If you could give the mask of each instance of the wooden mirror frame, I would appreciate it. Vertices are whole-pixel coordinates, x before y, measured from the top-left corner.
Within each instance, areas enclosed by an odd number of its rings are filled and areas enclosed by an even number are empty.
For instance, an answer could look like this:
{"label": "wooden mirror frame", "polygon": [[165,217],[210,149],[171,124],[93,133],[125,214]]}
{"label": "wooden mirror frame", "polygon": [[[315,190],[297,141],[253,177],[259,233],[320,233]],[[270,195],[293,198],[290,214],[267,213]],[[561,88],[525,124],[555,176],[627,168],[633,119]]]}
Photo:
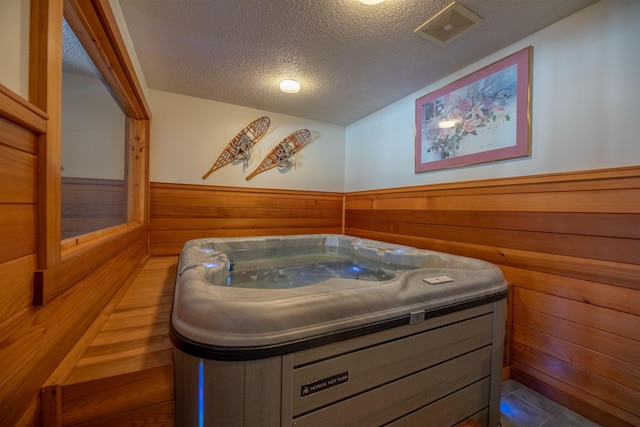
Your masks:
{"label": "wooden mirror frame", "polygon": [[[39,174],[38,193],[38,267],[34,279],[34,304],[41,305],[54,298],[87,274],[103,264],[129,244],[131,240],[146,235],[148,222],[148,140],[150,121],[150,112],[108,0],[31,0],[30,82],[29,91],[30,102],[48,114],[47,131],[40,136],[38,143]],[[125,173],[128,189],[128,222],[61,242],[61,110],[62,64],[62,20],[63,14],[102,76],[105,83],[125,112],[127,125],[127,166]]]}

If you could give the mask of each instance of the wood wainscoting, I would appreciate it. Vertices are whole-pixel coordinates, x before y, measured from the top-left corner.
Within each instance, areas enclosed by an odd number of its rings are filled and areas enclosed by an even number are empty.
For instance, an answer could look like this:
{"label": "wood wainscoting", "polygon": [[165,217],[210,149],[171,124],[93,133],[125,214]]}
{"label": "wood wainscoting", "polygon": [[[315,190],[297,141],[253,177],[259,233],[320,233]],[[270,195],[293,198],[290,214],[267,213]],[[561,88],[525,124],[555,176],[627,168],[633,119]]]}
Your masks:
{"label": "wood wainscoting", "polygon": [[34,277],[38,269],[38,232],[42,231],[39,224],[38,166],[47,129],[46,114],[0,86],[0,421],[1,425],[20,426],[40,425],[40,395],[41,386],[112,297],[146,257],[147,227],[143,225],[132,226],[114,238],[102,238],[99,248],[91,254],[81,250],[46,271],[52,271],[42,292],[46,297],[46,305],[34,306]]}
{"label": "wood wainscoting", "polygon": [[149,250],[151,255],[175,255],[179,253],[184,243],[191,239],[207,237],[227,237],[306,234],[327,234],[342,233],[343,193],[226,187],[155,183],[151,183],[150,194],[150,202],[151,222]]}
{"label": "wood wainscoting", "polygon": [[640,167],[547,175],[347,193],[345,197],[345,234],[404,244],[487,260],[500,266],[509,282],[513,284],[511,346],[509,350],[511,377],[605,426],[640,426],[640,242]]}
{"label": "wood wainscoting", "polygon": [[61,236],[63,240],[98,230],[122,224],[127,223],[127,203],[126,184],[125,180],[89,178],[61,177],[61,198],[62,202],[61,211]]}

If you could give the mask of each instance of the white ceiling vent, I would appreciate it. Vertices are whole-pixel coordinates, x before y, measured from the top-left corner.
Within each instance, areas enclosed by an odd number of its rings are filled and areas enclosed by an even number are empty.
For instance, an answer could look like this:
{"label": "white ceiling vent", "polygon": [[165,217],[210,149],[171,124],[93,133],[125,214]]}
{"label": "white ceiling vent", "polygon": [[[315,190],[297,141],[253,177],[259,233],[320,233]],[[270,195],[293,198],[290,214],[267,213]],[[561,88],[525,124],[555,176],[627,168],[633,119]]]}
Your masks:
{"label": "white ceiling vent", "polygon": [[423,37],[436,42],[441,45],[445,45],[453,39],[463,33],[471,29],[475,24],[480,23],[483,19],[470,10],[455,1],[454,1],[420,26],[414,32]]}

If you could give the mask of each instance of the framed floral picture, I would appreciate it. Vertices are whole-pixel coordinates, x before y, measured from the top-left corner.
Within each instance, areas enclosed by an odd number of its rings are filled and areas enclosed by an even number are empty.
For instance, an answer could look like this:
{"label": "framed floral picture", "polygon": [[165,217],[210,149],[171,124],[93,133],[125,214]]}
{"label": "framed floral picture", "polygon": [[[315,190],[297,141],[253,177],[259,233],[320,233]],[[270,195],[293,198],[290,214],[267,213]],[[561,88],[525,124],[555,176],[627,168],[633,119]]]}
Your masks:
{"label": "framed floral picture", "polygon": [[416,100],[415,174],[430,171],[522,157],[530,155],[530,113],[531,99],[530,83],[532,47],[528,47]]}

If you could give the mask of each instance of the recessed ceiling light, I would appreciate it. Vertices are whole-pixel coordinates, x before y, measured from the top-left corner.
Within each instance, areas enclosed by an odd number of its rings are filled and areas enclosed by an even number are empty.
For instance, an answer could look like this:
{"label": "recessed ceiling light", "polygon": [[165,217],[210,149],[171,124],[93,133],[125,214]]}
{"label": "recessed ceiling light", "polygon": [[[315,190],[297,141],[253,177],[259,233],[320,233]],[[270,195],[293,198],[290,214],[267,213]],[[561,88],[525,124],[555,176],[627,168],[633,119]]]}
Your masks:
{"label": "recessed ceiling light", "polygon": [[280,82],[280,88],[283,92],[290,93],[296,93],[300,91],[300,84],[298,81],[289,79],[285,79]]}
{"label": "recessed ceiling light", "polygon": [[358,0],[362,3],[368,5],[373,5],[378,4],[384,1],[385,0]]}

